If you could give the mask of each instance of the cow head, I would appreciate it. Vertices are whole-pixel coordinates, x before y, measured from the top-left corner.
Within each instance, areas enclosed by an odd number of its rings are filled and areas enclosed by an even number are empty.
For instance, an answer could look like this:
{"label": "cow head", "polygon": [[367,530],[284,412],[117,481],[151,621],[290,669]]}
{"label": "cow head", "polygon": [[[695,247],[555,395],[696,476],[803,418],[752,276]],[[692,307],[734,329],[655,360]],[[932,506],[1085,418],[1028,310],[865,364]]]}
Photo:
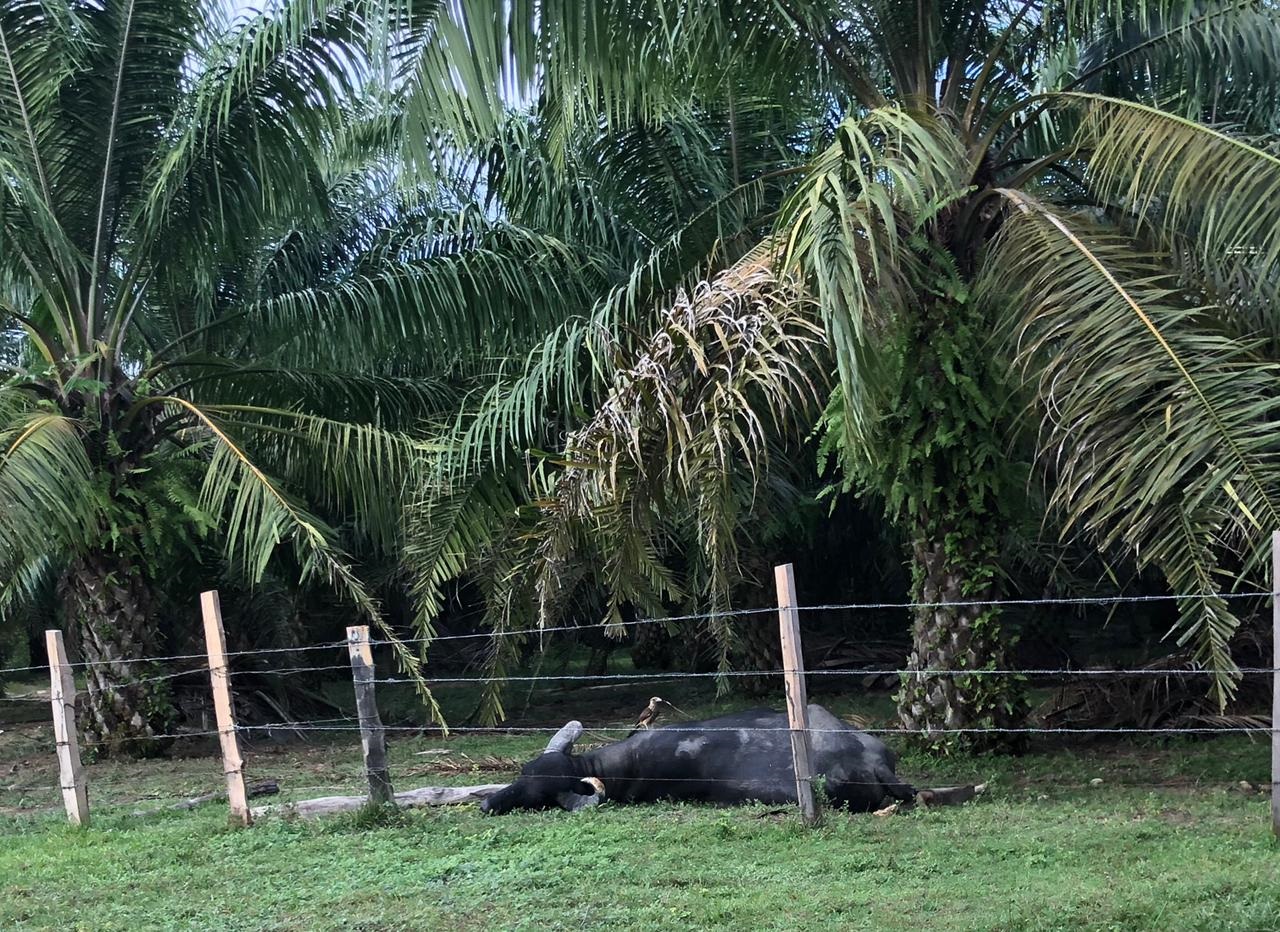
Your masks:
{"label": "cow head", "polygon": [[583,776],[578,760],[571,754],[573,745],[582,731],[582,724],[573,720],[561,728],[548,744],[540,756],[524,766],[518,779],[502,790],[482,801],[481,812],[492,814],[504,814],[515,809],[545,809],[558,806],[571,812],[598,803],[604,796],[603,784],[593,778]]}

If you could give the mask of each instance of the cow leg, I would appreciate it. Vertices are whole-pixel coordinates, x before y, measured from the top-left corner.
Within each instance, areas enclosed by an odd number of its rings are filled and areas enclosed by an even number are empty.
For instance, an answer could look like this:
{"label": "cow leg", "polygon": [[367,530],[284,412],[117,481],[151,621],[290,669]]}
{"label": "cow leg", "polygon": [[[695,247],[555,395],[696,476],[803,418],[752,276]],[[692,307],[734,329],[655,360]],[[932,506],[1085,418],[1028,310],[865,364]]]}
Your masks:
{"label": "cow leg", "polygon": [[986,790],[987,784],[983,784],[936,788],[921,790],[918,797],[921,804],[927,806],[960,805],[980,795]]}
{"label": "cow leg", "polygon": [[901,802],[908,803],[915,800],[917,793],[916,789],[909,784],[902,782],[892,770],[885,765],[877,769],[877,777],[883,785],[886,795]]}

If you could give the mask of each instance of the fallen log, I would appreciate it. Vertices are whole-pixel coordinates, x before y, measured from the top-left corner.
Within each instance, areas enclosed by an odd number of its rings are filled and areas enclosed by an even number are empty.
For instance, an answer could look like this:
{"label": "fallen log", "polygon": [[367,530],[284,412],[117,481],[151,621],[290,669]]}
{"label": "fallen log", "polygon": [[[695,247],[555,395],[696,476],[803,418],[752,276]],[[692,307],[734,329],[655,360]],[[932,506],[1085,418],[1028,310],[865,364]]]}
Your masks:
{"label": "fallen log", "polygon": [[[166,806],[145,810],[134,810],[132,816],[147,816],[169,810],[190,810],[207,803],[228,798],[226,791],[222,790],[197,796]],[[267,780],[251,785],[247,790],[248,797],[252,798],[278,794],[280,788],[277,780]]]}
{"label": "fallen log", "polygon": [[[396,806],[409,808],[477,802],[505,788],[508,784],[486,784],[480,785],[453,787],[425,787],[394,794],[394,802]],[[250,811],[254,818],[271,814],[293,817],[307,818],[361,809],[370,803],[367,795],[354,796],[330,796],[289,803],[255,807]]]}

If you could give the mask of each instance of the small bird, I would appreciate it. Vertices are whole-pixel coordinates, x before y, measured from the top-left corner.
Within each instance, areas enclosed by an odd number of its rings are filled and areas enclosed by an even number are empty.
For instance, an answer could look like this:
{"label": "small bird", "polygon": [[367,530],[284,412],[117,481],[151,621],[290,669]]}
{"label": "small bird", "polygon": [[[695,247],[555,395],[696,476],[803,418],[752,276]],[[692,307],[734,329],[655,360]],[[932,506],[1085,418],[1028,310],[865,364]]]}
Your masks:
{"label": "small bird", "polygon": [[638,729],[643,728],[647,729],[658,718],[660,706],[666,705],[665,701],[658,697],[652,697],[649,702],[648,706],[642,711],[634,727]]}

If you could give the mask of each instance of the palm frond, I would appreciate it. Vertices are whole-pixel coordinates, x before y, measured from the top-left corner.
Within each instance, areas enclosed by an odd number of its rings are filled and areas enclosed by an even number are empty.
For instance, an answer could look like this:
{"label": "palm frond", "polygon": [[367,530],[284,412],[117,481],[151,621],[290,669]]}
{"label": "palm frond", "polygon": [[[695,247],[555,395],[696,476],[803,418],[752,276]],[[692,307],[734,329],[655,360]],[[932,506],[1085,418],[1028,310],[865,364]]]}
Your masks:
{"label": "palm frond", "polygon": [[97,538],[100,501],[93,468],[85,451],[81,423],[57,413],[29,406],[5,393],[0,400],[6,409],[0,432],[0,566],[12,571],[20,565],[32,561],[51,547],[75,547]]}
{"label": "palm frond", "polygon": [[412,576],[420,637],[430,637],[434,634],[433,623],[443,606],[443,588],[446,583],[481,568],[492,555],[492,549],[505,543],[504,531],[513,525],[519,508],[518,496],[523,490],[515,487],[510,475],[493,472],[473,477],[453,478],[437,464],[434,469],[429,468],[424,486],[409,509],[406,531],[407,542],[403,556]]}
{"label": "palm frond", "polygon": [[50,586],[50,581],[56,571],[56,564],[45,555],[41,554],[5,568],[6,581],[0,585],[0,625],[5,622],[38,599],[41,593],[47,591]]}
{"label": "palm frond", "polygon": [[[539,528],[536,589],[543,622],[554,616],[588,544],[601,579],[614,599],[632,598],[642,605],[660,605],[663,599],[682,595],[660,557],[666,530],[661,515],[676,502],[688,503],[710,571],[708,600],[718,609],[727,605],[731,576],[737,564],[736,524],[742,499],[733,477],[745,478],[748,497],[767,465],[763,458],[771,437],[787,433],[789,424],[817,402],[821,330],[805,315],[806,306],[794,281],[774,275],[768,250],[759,250],[688,295],[682,293],[632,365],[619,371],[605,400],[567,442],[565,467],[544,505]],[[724,629],[715,632],[726,649],[732,638]]]}
{"label": "palm frond", "polygon": [[419,446],[407,436],[373,426],[294,411],[252,405],[204,404],[202,410],[252,445],[254,460],[272,474],[288,477],[290,487],[316,507],[345,518],[344,526],[364,542],[387,554],[398,548],[399,519],[404,503],[405,490]]}
{"label": "palm frond", "polygon": [[1280,266],[1280,157],[1247,139],[1144,104],[1106,98],[1098,95],[1072,93],[1059,96],[1084,112],[1079,142],[1089,155],[1087,177],[1103,199],[1112,202],[1135,222],[1139,231],[1150,230],[1165,247],[1181,238],[1189,241],[1200,261],[1229,279],[1236,272],[1246,272],[1240,283],[1268,281]]}
{"label": "palm frond", "polygon": [[[135,243],[134,252],[159,260],[160,270],[179,257],[185,274],[208,277],[212,287],[227,247],[235,249],[279,223],[298,224],[323,217],[328,199],[324,183],[327,144],[341,138],[377,55],[393,51],[379,46],[379,24],[396,15],[397,0],[327,0],[315,3],[282,3],[230,24],[216,22],[188,47],[190,86],[162,129],[166,144],[149,154],[128,221],[122,228]],[[117,307],[117,322],[122,318],[126,304]],[[199,318],[190,327],[208,323]]]}
{"label": "palm frond", "polygon": [[507,227],[486,238],[471,240],[464,231],[455,242],[423,243],[421,248],[435,254],[390,256],[337,281],[271,297],[247,307],[248,316],[277,336],[292,341],[307,333],[306,352],[296,348],[289,354],[302,364],[333,364],[363,350],[367,356],[409,341],[425,351],[463,347],[502,347],[528,340],[587,301],[592,260],[553,238]]}
{"label": "palm frond", "polygon": [[165,370],[169,378],[164,392],[184,395],[212,405],[245,405],[339,418],[354,424],[366,424],[395,431],[413,430],[439,412],[457,410],[466,385],[446,372],[430,377],[411,377],[360,370],[316,369],[261,361],[241,362],[225,358],[193,354],[176,361]]}
{"label": "palm frond", "polygon": [[47,203],[52,203],[45,163],[50,155],[45,150],[50,128],[44,119],[48,107],[70,75],[76,58],[64,53],[76,43],[70,17],[56,5],[30,0],[6,5],[0,16],[0,124],[0,149],[20,168],[21,174],[35,179],[35,188]]}
{"label": "palm frond", "polygon": [[[275,549],[287,542],[292,546],[305,576],[319,575],[388,639],[402,669],[413,676],[432,717],[443,724],[441,712],[421,676],[421,660],[390,630],[376,602],[358,576],[348,556],[339,548],[334,531],[306,508],[250,456],[245,445],[236,441],[224,420],[180,397],[170,396],[156,399],[193,418],[197,435],[213,445],[201,493],[201,505],[207,513],[224,516],[222,532],[228,559],[246,581],[255,582],[262,579]],[[332,449],[335,428],[339,442],[350,438],[349,425],[327,425],[311,419],[308,425],[313,437],[327,435]],[[364,442],[355,445],[358,458],[368,463],[371,451],[383,448],[365,431]],[[343,442],[336,453],[350,454],[353,446]]]}
{"label": "palm frond", "polygon": [[1211,599],[1230,577],[1225,567],[1236,565],[1255,573],[1269,528],[1279,522],[1280,478],[1275,472],[1277,442],[1269,426],[1280,411],[1280,402],[1269,388],[1278,367],[1257,355],[1258,340],[1224,330],[1215,308],[1196,304],[1173,271],[1156,256],[1138,253],[1133,240],[1115,231],[1059,215],[1023,194],[1004,192],[1018,208],[983,261],[979,293],[988,306],[1005,313],[1016,361],[1043,421],[1039,441],[1041,459],[1053,479],[1051,504],[1064,515],[1064,532],[1082,528],[1106,548],[1120,543],[1133,551],[1140,566],[1157,565],[1177,591],[1198,597],[1184,605],[1184,637],[1195,640],[1197,655],[1215,670],[1219,695],[1229,695],[1234,668],[1225,641],[1234,625],[1223,603]]}
{"label": "palm frond", "polygon": [[874,354],[869,350],[876,332],[890,319],[899,305],[912,259],[901,231],[916,229],[963,190],[964,157],[951,133],[943,132],[931,119],[892,106],[873,111],[861,119],[847,118],[839,125],[836,141],[814,160],[811,171],[791,198],[782,224],[788,238],[787,263],[801,269],[811,286],[824,319],[846,402],[845,409],[855,433],[863,432],[873,409]]}
{"label": "palm frond", "polygon": [[1145,27],[1129,16],[1119,22],[1116,30],[1104,30],[1087,43],[1080,57],[1079,73],[1070,80],[1068,88],[1129,100],[1158,102],[1162,109],[1193,119],[1203,119],[1213,123],[1233,122],[1249,125],[1256,131],[1270,131],[1278,102],[1277,91],[1280,78],[1280,14],[1272,4],[1257,0],[1222,0],[1206,4],[1164,4]]}
{"label": "palm frond", "polygon": [[590,313],[569,316],[521,355],[502,365],[474,411],[461,420],[455,429],[454,468],[464,473],[477,471],[483,462],[502,462],[513,453],[543,443],[549,431],[574,426],[574,412],[589,410],[611,381],[618,366],[652,327],[653,308],[681,284],[692,286],[700,275],[708,274],[739,257],[729,243],[748,237],[764,206],[765,185],[758,181],[738,186],[656,244],[622,282],[612,287],[592,308]]}

